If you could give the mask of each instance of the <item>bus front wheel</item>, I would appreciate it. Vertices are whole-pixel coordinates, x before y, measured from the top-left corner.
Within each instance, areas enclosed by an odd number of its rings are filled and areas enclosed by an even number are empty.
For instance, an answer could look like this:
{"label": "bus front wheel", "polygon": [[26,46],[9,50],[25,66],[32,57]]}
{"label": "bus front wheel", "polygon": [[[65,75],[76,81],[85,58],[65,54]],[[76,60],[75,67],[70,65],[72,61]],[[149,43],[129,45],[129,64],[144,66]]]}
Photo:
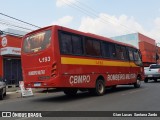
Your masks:
{"label": "bus front wheel", "polygon": [[139,77],[137,77],[137,79],[135,83],[134,84],[135,89],[136,88],[140,88],[141,84],[141,81]]}
{"label": "bus front wheel", "polygon": [[63,92],[68,96],[75,96],[77,93],[78,89],[70,88],[66,89],[64,89]]}

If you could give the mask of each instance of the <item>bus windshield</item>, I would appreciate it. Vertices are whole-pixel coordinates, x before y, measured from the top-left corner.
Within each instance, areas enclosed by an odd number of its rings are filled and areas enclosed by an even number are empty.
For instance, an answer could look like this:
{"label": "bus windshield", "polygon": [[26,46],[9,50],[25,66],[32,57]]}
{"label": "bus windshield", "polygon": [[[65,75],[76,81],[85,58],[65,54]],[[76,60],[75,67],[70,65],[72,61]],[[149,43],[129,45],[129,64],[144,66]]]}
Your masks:
{"label": "bus windshield", "polygon": [[50,46],[51,36],[51,30],[48,30],[34,34],[31,35],[26,37],[24,40],[23,45],[23,52],[28,53],[38,52],[47,48]]}

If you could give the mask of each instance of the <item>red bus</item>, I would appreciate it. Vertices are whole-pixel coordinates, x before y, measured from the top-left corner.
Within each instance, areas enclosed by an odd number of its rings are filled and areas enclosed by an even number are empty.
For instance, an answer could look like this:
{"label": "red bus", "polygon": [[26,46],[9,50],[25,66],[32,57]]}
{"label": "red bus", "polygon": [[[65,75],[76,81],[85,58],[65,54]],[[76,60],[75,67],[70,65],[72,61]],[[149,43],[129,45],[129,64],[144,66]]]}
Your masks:
{"label": "red bus", "polygon": [[105,91],[105,87],[111,87],[115,88],[117,84],[118,85],[134,85],[134,87],[139,88],[141,82],[144,78],[144,72],[141,59],[141,55],[138,49],[131,45],[126,44],[119,42],[100,36],[94,34],[81,32],[64,27],[55,25],[47,27],[31,32],[24,36],[22,46],[22,65],[24,82],[26,87],[37,88],[55,88],[63,90],[66,95],[75,95],[78,90],[86,90],[97,95],[103,95]]}

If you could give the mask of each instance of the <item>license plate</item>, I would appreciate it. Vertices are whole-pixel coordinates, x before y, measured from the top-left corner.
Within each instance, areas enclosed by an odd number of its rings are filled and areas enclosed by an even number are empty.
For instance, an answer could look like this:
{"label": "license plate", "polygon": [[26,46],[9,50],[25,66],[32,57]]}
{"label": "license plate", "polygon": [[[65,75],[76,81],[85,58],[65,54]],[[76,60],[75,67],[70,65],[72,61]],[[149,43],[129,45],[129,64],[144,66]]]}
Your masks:
{"label": "license plate", "polygon": [[153,77],[153,75],[148,75],[148,77]]}
{"label": "license plate", "polygon": [[38,87],[41,86],[41,83],[34,83],[34,87]]}

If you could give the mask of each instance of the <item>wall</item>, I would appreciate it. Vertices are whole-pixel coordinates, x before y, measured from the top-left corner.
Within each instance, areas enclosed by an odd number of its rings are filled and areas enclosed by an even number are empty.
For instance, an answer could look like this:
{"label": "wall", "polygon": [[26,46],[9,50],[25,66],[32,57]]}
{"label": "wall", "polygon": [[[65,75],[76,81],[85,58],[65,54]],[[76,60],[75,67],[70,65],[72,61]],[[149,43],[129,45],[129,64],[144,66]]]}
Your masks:
{"label": "wall", "polygon": [[138,33],[138,38],[140,43],[141,42],[143,41],[151,44],[154,45],[156,44],[154,39],[151,38],[144,35],[140,33]]}
{"label": "wall", "polygon": [[152,44],[148,43],[144,41],[140,42],[139,43],[139,48],[141,52],[142,56],[142,61],[144,62],[148,62],[155,63],[156,61],[156,46]]}
{"label": "wall", "polygon": [[0,48],[5,47],[14,47],[21,48],[21,44],[22,38],[20,37],[8,35],[6,35],[6,36],[0,38],[0,41],[2,41],[3,38],[6,37],[7,41],[7,42],[6,46],[2,46],[2,42],[1,42],[0,46]]}
{"label": "wall", "polygon": [[142,56],[142,61],[145,63],[149,63],[144,65],[147,66],[148,66],[153,63],[156,63],[156,44],[155,40],[144,35],[140,33],[138,33],[139,43],[139,48],[141,52]]}
{"label": "wall", "polygon": [[138,33],[132,33],[134,34],[130,34],[119,36],[114,37],[110,38],[113,39],[117,41],[125,43],[130,44],[138,48],[139,47],[138,44]]}
{"label": "wall", "polygon": [[4,73],[3,70],[3,66],[4,62],[3,64],[4,60],[3,62],[4,57],[16,58],[19,57],[20,59],[21,44],[22,38],[17,36],[7,35],[3,36],[0,36],[0,77],[3,77]]}
{"label": "wall", "polygon": [[159,57],[159,59],[157,61],[158,64],[160,64],[160,47],[157,46],[157,54]]}

